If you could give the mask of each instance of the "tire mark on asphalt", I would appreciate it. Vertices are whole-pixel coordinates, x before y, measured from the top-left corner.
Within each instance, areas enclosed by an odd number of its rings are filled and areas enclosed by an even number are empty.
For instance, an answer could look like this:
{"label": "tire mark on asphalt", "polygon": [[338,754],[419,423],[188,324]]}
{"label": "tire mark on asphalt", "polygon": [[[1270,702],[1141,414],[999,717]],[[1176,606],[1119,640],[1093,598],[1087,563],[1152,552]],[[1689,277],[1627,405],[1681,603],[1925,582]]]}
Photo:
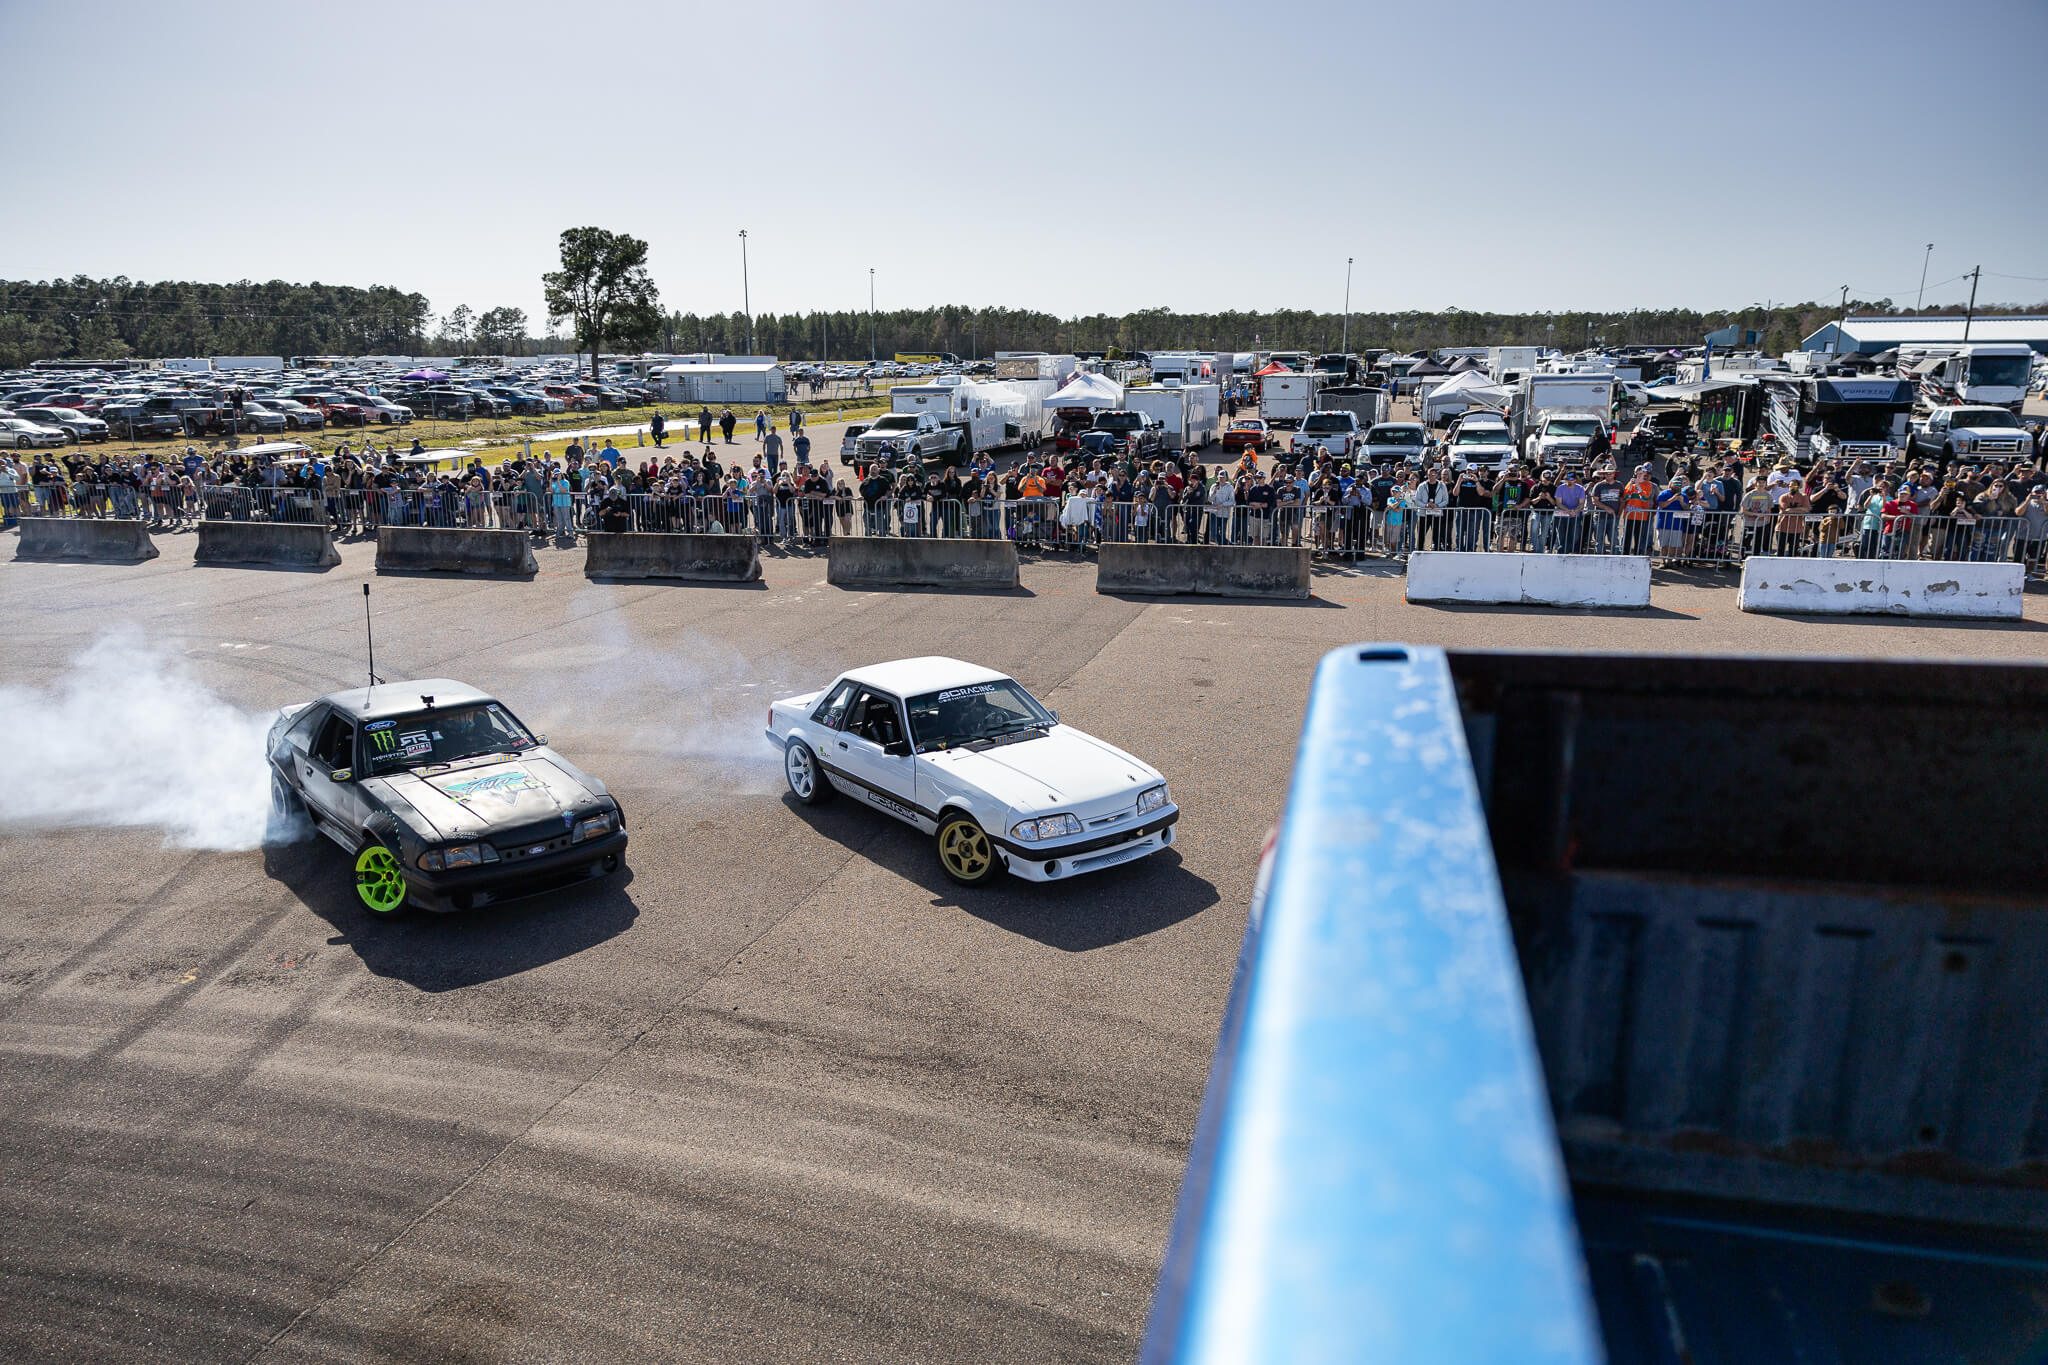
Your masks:
{"label": "tire mark on asphalt", "polygon": [[427,1221],[489,1173],[512,1148],[524,1142],[533,1130],[581,1093],[656,1030],[666,1024],[714,984],[746,953],[811,903],[847,868],[865,855],[869,846],[882,835],[880,830],[832,865],[808,890],[684,994],[649,1021],[475,1166],[476,1167],[381,1245],[372,1249],[333,1287],[304,1308],[287,1325],[245,1357],[247,1363],[260,1359],[296,1330],[307,1318],[342,1295],[371,1267]]}
{"label": "tire mark on asphalt", "polygon": [[161,883],[143,897],[141,902],[88,942],[77,948],[48,972],[41,984],[0,1004],[0,1022],[4,1022],[32,1004],[36,1003],[98,953],[119,943],[152,912],[161,909],[160,900],[177,889],[194,871],[207,854],[194,852]]}

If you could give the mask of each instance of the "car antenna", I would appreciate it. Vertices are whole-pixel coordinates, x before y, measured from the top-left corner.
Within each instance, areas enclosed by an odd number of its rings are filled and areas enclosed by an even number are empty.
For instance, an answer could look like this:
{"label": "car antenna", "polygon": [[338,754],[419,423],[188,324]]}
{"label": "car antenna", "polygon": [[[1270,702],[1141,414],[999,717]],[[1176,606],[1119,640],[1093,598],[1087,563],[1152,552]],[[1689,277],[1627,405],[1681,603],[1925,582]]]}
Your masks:
{"label": "car antenna", "polygon": [[371,625],[370,596],[370,584],[364,583],[363,588],[365,607],[366,639],[368,644],[370,685],[373,687],[382,681],[374,671],[374,637]]}

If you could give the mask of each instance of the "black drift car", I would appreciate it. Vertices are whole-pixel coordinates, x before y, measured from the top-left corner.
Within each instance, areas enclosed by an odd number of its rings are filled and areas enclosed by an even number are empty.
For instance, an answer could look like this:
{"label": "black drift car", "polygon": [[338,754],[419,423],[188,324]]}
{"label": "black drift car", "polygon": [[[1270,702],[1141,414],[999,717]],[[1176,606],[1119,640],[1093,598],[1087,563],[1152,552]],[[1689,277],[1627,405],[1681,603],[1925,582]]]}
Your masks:
{"label": "black drift car", "polygon": [[504,704],[453,679],[385,683],[282,709],[268,736],[273,808],[281,819],[302,815],[354,857],[357,895],[372,915],[393,916],[413,904],[435,911],[463,910],[598,878],[619,870],[627,843],[622,810],[603,784],[572,765],[525,728]]}

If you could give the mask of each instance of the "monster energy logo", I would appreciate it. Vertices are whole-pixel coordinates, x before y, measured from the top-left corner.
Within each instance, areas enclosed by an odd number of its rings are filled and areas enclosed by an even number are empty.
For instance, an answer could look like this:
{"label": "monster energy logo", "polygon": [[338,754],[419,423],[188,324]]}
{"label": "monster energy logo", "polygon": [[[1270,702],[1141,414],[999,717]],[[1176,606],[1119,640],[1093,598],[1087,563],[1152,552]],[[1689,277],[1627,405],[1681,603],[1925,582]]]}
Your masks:
{"label": "monster energy logo", "polygon": [[376,751],[380,754],[393,752],[396,746],[396,735],[394,730],[380,730],[372,734]]}

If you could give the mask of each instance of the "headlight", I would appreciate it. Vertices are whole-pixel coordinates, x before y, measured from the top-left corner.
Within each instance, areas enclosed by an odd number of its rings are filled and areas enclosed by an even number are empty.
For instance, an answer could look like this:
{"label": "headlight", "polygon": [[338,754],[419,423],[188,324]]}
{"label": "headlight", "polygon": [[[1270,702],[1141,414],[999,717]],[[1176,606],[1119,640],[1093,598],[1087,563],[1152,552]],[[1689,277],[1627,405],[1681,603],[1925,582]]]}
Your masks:
{"label": "headlight", "polygon": [[576,824],[572,837],[572,843],[578,843],[609,834],[615,827],[615,816],[613,812],[608,811],[583,819]]}
{"label": "headlight", "polygon": [[1966,436],[1956,438],[1954,442],[1955,448],[1959,451],[1968,451],[1973,449],[1974,443],[1973,438]]}
{"label": "headlight", "polygon": [[417,861],[420,868],[427,871],[451,870],[500,861],[496,849],[487,844],[465,844],[444,849],[430,850],[422,854]]}
{"label": "headlight", "polygon": [[1167,789],[1163,784],[1146,790],[1140,793],[1137,805],[1138,814],[1142,815],[1161,808],[1167,803]]}
{"label": "headlight", "polygon": [[1078,818],[1071,814],[1059,814],[1051,816],[1020,822],[1011,829],[1011,836],[1021,841],[1032,842],[1063,837],[1081,833],[1083,828]]}

